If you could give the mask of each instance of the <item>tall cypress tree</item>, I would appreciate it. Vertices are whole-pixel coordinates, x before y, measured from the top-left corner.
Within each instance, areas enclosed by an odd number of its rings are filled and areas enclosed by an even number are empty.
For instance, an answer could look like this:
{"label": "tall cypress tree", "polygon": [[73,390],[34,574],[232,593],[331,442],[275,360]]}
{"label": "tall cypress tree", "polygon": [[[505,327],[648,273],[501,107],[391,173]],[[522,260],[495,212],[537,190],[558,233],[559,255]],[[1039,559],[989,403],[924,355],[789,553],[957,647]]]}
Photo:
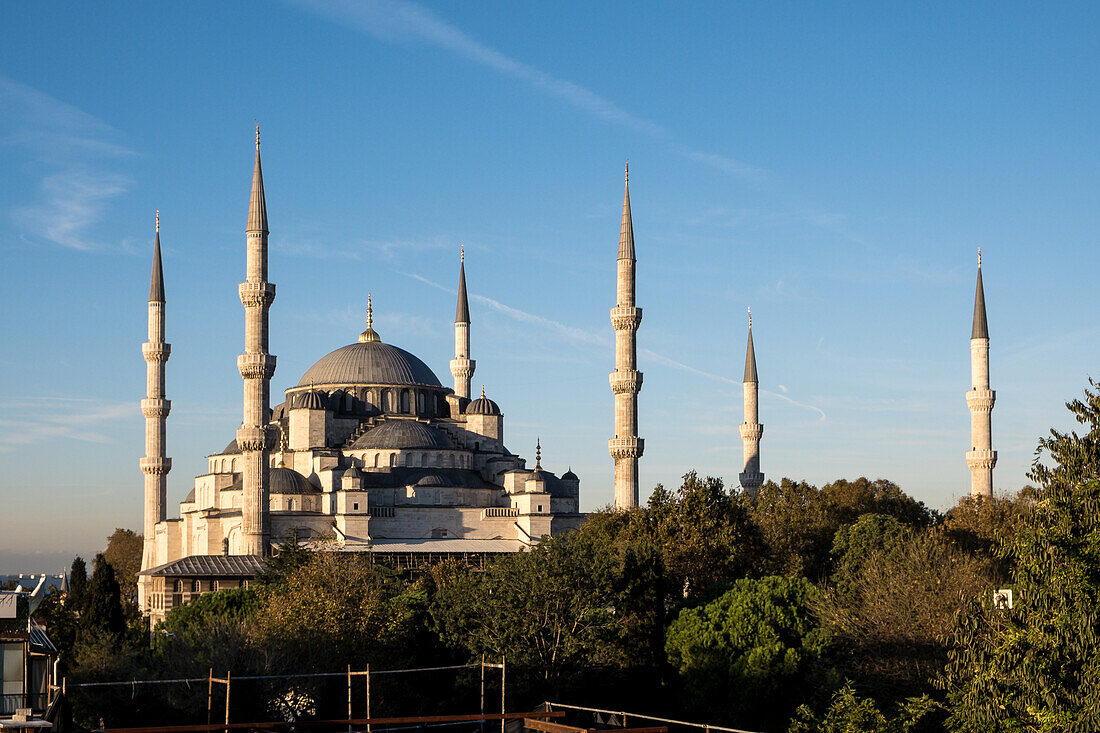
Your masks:
{"label": "tall cypress tree", "polygon": [[85,561],[81,557],[77,556],[73,561],[70,571],[69,586],[69,593],[66,604],[74,608],[79,609],[83,607],[83,602],[87,587],[88,579]]}
{"label": "tall cypress tree", "polygon": [[96,557],[94,563],[94,571],[87,588],[81,619],[83,629],[104,631],[114,634],[119,634],[126,628],[120,598],[120,588],[112,567],[100,552]]}

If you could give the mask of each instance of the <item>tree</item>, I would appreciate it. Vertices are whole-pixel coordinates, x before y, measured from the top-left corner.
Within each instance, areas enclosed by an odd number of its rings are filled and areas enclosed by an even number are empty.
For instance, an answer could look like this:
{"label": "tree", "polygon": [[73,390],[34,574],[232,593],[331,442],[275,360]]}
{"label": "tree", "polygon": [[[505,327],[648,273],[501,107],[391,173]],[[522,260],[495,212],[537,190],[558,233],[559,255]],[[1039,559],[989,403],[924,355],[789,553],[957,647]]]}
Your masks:
{"label": "tree", "polygon": [[812,616],[810,604],[817,591],[805,578],[770,577],[737,580],[730,590],[706,605],[683,609],[668,629],[666,647],[669,661],[679,673],[683,694],[695,711],[744,726],[773,725],[787,720],[798,701],[805,698],[811,680],[819,670],[819,661],[827,645],[827,636]]}
{"label": "tree", "polygon": [[112,635],[120,635],[125,629],[125,621],[120,599],[120,589],[112,567],[101,554],[97,554],[94,563],[94,570],[86,591],[81,616],[81,626],[84,631],[105,632]]}
{"label": "tree", "polygon": [[988,592],[991,587],[989,564],[985,559],[963,552],[938,529],[909,529],[893,518],[870,513],[836,534],[837,569],[828,588],[816,599],[815,608],[834,643],[829,657],[842,675],[851,679],[880,702],[924,693],[947,661],[947,648],[944,639],[951,633],[954,613],[970,599]]}
{"label": "tree", "polygon": [[[1077,421],[1089,429],[1084,435],[1054,431],[1040,441],[1030,477],[1039,484],[1033,508],[1027,513],[1009,551],[1014,562],[1014,606],[1010,609],[994,608],[988,593],[970,603],[957,615],[949,664],[943,682],[951,713],[948,723],[953,729],[967,731],[1088,731],[1100,729],[1100,391],[1092,380],[1083,400],[1073,400],[1066,405]],[[1044,453],[1054,460],[1051,466],[1041,463]]]}
{"label": "tree", "polygon": [[73,607],[78,609],[82,607],[88,580],[85,561],[81,557],[77,556],[73,561],[70,571],[69,586],[69,594],[66,602]]}
{"label": "tree", "polygon": [[1011,576],[1013,568],[1009,549],[1033,503],[1034,488],[1027,487],[1014,496],[1006,497],[965,496],[944,517],[944,527],[949,538],[965,551],[987,557],[993,565],[996,582],[1007,582]]}
{"label": "tree", "polygon": [[791,722],[789,733],[902,733],[923,729],[931,730],[930,714],[936,711],[937,706],[929,697],[911,698],[900,704],[896,715],[889,719],[879,710],[874,701],[857,695],[852,683],[848,683],[834,694],[827,709],[818,717],[807,704],[800,706],[795,717]]}
{"label": "tree", "polygon": [[751,519],[745,504],[738,496],[726,491],[721,479],[710,477],[701,479],[692,471],[684,475],[682,485],[672,494],[659,485],[653,493],[647,507],[648,521],[661,554],[668,584],[675,594],[673,600],[700,597],[709,587],[753,574],[759,571],[759,560],[764,550],[763,540]]}
{"label": "tree", "polygon": [[129,616],[136,616],[139,611],[137,604],[137,574],[141,568],[143,545],[143,536],[127,529],[117,528],[108,539],[103,556],[111,566],[120,587],[122,603]]}

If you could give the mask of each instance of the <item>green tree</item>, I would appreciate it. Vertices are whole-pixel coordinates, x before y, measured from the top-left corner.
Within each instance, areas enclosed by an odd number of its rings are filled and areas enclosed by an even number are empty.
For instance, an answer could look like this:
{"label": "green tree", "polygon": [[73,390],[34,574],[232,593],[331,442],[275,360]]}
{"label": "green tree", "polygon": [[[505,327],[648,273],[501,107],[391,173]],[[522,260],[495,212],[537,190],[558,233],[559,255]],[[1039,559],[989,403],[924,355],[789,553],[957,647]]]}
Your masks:
{"label": "green tree", "polygon": [[683,609],[668,628],[666,647],[669,661],[679,673],[682,691],[692,710],[743,726],[775,726],[786,723],[798,702],[806,697],[819,670],[819,661],[827,646],[827,637],[811,614],[811,602],[817,591],[806,579],[773,577],[737,580],[731,589],[707,605]]}
{"label": "green tree", "polygon": [[712,586],[757,573],[764,549],[763,540],[744,503],[738,496],[727,491],[720,478],[707,477],[702,480],[693,470],[684,475],[682,485],[674,492],[669,492],[659,485],[652,494],[647,507],[648,517],[655,541],[661,553],[667,584],[674,594],[673,600],[701,597]]}
{"label": "green tree", "polygon": [[931,718],[938,706],[929,697],[911,698],[900,704],[896,715],[889,719],[882,713],[873,700],[857,695],[851,681],[834,694],[827,709],[818,717],[808,705],[800,706],[789,728],[789,733],[905,733],[922,729],[933,730]]}
{"label": "green tree", "polygon": [[112,568],[120,589],[121,600],[128,617],[133,618],[139,614],[137,603],[137,575],[141,567],[143,547],[143,536],[127,529],[117,528],[108,539],[103,556]]}
{"label": "green tree", "polygon": [[[950,660],[943,682],[951,712],[948,722],[953,729],[968,731],[1092,731],[1100,729],[1100,475],[1100,392],[1091,380],[1084,399],[1066,403],[1076,420],[1089,429],[1084,435],[1054,431],[1041,440],[1030,477],[1038,483],[1034,506],[1024,518],[1010,551],[1015,562],[1013,609],[994,608],[988,594],[969,603],[957,616]],[[1052,466],[1041,463],[1044,453],[1054,460]]]}
{"label": "green tree", "polygon": [[1008,497],[977,497],[965,496],[945,516],[944,527],[949,537],[961,548],[989,559],[994,568],[997,582],[1008,582],[1013,570],[1010,548],[1033,502],[1034,488],[1027,487],[1016,495]]}
{"label": "green tree", "polygon": [[97,554],[94,561],[94,570],[86,591],[81,614],[81,626],[84,631],[105,632],[112,635],[120,635],[125,629],[125,620],[120,598],[120,589],[112,567],[101,554]]}
{"label": "green tree", "polygon": [[81,557],[77,556],[73,561],[70,571],[69,586],[69,594],[66,602],[76,609],[80,609],[83,605],[83,600],[87,585],[88,578],[85,561]]}
{"label": "green tree", "polygon": [[881,702],[924,693],[948,660],[945,639],[951,631],[954,613],[970,599],[991,589],[989,562],[962,551],[938,529],[908,529],[892,517],[870,514],[837,533],[837,570],[826,590],[816,599],[815,610],[834,641],[829,660],[845,675]]}

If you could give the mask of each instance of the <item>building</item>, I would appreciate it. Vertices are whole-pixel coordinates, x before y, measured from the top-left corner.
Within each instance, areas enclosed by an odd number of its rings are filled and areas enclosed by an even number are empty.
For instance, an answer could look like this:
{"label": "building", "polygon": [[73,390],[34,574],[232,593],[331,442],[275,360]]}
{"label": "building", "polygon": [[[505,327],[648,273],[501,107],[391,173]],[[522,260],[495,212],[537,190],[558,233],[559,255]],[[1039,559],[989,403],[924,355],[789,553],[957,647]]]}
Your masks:
{"label": "building", "polygon": [[208,456],[208,472],[197,477],[176,518],[166,518],[165,479],[172,466],[164,447],[170,403],[165,396],[165,366],[171,351],[164,334],[165,295],[158,214],[149,302],[149,340],[141,349],[148,365],[147,398],[141,402],[146,421],[146,456],[139,462],[145,477],[145,544],[138,599],[142,609],[156,620],[199,593],[248,584],[277,542],[327,539],[341,550],[365,552],[406,566],[422,560],[457,557],[476,562],[494,554],[515,552],[579,524],[579,478],[569,470],[560,476],[542,468],[540,447],[533,468],[506,447],[503,410],[484,391],[471,400],[471,379],[477,366],[470,352],[471,316],[466,287],[464,253],[460,257],[454,359],[449,362],[454,387],[445,387],[424,360],[388,342],[373,327],[373,305],[368,295],[365,329],[351,342],[318,359],[285,394],[282,403],[269,407],[269,386],[277,358],[268,353],[268,311],[275,298],[275,285],[266,281],[268,224],[257,128],[255,165],[246,233],[247,265],[239,296],[245,309],[246,352],[237,358],[244,385],[243,423],[225,447]]}

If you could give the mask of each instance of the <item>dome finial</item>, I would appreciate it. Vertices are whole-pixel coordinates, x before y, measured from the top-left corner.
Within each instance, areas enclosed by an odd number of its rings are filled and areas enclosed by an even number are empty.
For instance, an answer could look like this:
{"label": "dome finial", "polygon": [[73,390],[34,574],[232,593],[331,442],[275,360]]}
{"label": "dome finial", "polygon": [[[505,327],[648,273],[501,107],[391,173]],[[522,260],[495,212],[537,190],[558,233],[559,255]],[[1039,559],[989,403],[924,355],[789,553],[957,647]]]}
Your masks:
{"label": "dome finial", "polygon": [[541,438],[537,438],[536,451],[536,464],[535,471],[542,471],[541,462]]}
{"label": "dome finial", "polygon": [[460,264],[465,262],[464,261],[464,244],[460,244]]}
{"label": "dome finial", "polygon": [[977,254],[978,262],[978,267],[981,268],[982,261],[981,254],[981,248],[979,245]]}
{"label": "dome finial", "polygon": [[155,232],[159,234],[160,227],[159,212],[159,208],[155,214]]}
{"label": "dome finial", "polygon": [[257,120],[255,127],[255,144],[258,151],[260,144],[260,127]]}
{"label": "dome finial", "polygon": [[284,455],[287,448],[287,440],[285,432],[280,432],[279,459],[277,468],[285,468],[285,457]]}
{"label": "dome finial", "polygon": [[751,331],[752,325],[752,321],[751,306],[747,307],[748,319],[748,326]]}
{"label": "dome finial", "polygon": [[629,181],[629,160],[627,160],[625,164],[624,177],[624,181],[627,182]]}
{"label": "dome finial", "polygon": [[372,297],[368,292],[368,299],[366,323],[367,327],[365,331],[361,333],[358,340],[360,343],[375,342],[379,342],[380,338],[372,326],[373,320]]}
{"label": "dome finial", "polygon": [[485,399],[485,387],[483,384],[481,387],[481,398],[484,399]]}

